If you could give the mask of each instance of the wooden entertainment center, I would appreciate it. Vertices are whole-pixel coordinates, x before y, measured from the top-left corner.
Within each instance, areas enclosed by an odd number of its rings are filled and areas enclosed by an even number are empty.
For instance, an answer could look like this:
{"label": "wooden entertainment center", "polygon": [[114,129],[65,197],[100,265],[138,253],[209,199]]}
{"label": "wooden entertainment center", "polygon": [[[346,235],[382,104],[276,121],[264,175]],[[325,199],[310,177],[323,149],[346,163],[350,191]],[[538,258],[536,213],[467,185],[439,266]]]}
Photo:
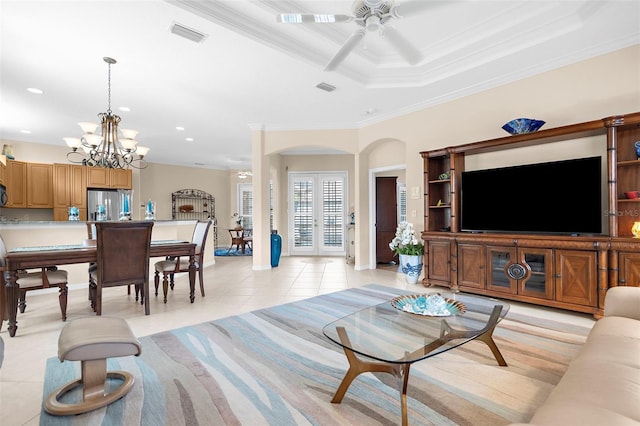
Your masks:
{"label": "wooden entertainment center", "polygon": [[[633,143],[640,140],[640,112],[603,119],[419,153],[424,160],[424,230],[421,234],[425,244],[424,262],[425,270],[424,286],[446,286],[452,289],[587,313],[600,317],[604,311],[604,296],[609,286],[640,286],[640,238],[633,238],[631,231],[634,222],[640,221],[640,198],[630,199],[624,195],[629,191],[640,191],[640,164]],[[554,235],[488,232],[484,233],[462,232],[460,226],[460,180],[465,167],[465,156],[535,146],[592,137],[601,138],[606,147],[606,203],[602,206],[609,232],[596,235]],[[579,214],[580,202],[577,196],[575,214]],[[487,214],[490,214],[490,200],[487,200]]]}

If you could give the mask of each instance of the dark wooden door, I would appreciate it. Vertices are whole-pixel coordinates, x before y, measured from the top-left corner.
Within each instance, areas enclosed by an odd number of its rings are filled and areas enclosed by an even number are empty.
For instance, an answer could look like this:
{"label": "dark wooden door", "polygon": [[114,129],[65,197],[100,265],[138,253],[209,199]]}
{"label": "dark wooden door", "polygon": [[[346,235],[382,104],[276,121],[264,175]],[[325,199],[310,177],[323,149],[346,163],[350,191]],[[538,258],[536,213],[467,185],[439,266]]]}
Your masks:
{"label": "dark wooden door", "polygon": [[376,177],[376,263],[388,263],[397,260],[394,256],[394,252],[389,248],[389,244],[395,236],[397,225],[397,204],[396,185],[397,177]]}

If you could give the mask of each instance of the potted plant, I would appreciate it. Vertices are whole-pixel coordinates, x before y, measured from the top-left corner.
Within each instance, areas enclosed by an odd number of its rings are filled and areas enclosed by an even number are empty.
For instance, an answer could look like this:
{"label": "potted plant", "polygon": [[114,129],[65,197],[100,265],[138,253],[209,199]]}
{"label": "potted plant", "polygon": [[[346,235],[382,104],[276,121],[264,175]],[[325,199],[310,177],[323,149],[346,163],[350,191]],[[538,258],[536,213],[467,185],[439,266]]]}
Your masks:
{"label": "potted plant", "polygon": [[407,222],[401,222],[397,228],[395,236],[389,245],[390,249],[399,255],[400,269],[405,275],[407,282],[413,284],[417,283],[419,277],[422,269],[423,261],[424,245],[416,236],[412,224]]}
{"label": "potted plant", "polygon": [[234,229],[236,230],[240,230],[243,228],[242,225],[242,221],[243,217],[236,212],[236,213],[233,214],[232,219],[235,221],[236,225]]}

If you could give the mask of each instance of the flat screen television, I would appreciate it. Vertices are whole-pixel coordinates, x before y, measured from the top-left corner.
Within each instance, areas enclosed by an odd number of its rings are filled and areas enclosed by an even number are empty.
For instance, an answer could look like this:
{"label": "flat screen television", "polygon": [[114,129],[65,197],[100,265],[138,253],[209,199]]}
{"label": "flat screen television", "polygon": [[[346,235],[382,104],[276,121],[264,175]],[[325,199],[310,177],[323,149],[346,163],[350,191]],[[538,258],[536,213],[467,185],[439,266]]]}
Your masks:
{"label": "flat screen television", "polygon": [[461,176],[461,230],[473,232],[497,232],[559,234],[602,234],[602,198],[601,157],[590,157],[578,159],[463,172]]}

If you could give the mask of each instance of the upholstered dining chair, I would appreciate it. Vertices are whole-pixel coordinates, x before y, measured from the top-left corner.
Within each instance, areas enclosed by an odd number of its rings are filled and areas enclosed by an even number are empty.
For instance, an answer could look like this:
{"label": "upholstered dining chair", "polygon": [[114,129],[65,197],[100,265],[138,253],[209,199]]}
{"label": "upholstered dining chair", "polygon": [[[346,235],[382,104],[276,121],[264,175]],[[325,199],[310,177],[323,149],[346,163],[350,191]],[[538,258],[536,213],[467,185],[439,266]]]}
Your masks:
{"label": "upholstered dining chair", "polygon": [[96,269],[90,273],[90,284],[92,305],[97,315],[102,315],[102,292],[103,288],[128,285],[134,285],[141,290],[143,302],[145,306],[145,315],[149,315],[149,304],[147,295],[149,294],[149,265],[151,236],[153,221],[125,221],[121,222],[95,222],[97,256]]}
{"label": "upholstered dining chair", "polygon": [[[62,321],[66,321],[67,299],[67,290],[68,277],[67,271],[58,269],[55,267],[45,268],[43,267],[36,271],[23,270],[18,272],[17,278],[16,282],[19,288],[19,297],[18,306],[20,313],[24,313],[26,308],[26,292],[33,290],[55,287],[59,287],[59,302]],[[0,285],[5,286],[4,275],[5,267],[6,247],[0,235]]]}
{"label": "upholstered dining chair", "polygon": [[[96,235],[96,230],[95,223],[97,222],[91,221],[86,221],[87,233],[87,241],[95,245]],[[96,268],[96,263],[89,263],[89,276],[93,270],[94,272]],[[131,287],[129,284],[127,287],[127,294],[130,295],[131,293]],[[136,302],[138,299],[138,294],[136,294]]]}
{"label": "upholstered dining chair", "polygon": [[[167,282],[170,278],[170,289],[174,290],[174,274],[177,273],[189,272],[189,257],[172,257],[155,263],[155,274],[154,278],[155,290],[155,295],[158,296],[159,280],[160,282],[159,274],[163,273],[163,283],[164,303],[166,303],[169,283]],[[191,242],[196,244],[194,266],[198,275],[202,298],[205,294],[203,280],[203,269],[205,248],[207,237],[212,221],[210,220],[200,220],[196,222]]]}

